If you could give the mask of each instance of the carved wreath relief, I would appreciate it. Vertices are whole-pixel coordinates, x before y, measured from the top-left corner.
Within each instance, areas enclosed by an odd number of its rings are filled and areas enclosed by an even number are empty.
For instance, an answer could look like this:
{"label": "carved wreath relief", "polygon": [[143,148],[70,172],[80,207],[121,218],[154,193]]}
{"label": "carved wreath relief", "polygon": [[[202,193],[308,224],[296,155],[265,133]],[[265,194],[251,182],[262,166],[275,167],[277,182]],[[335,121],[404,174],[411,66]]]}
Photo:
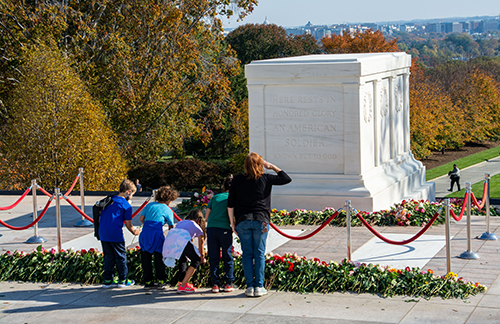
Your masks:
{"label": "carved wreath relief", "polygon": [[395,96],[396,104],[395,106],[396,112],[400,112],[403,108],[403,94],[401,85],[398,82],[395,87]]}
{"label": "carved wreath relief", "polygon": [[389,112],[389,100],[388,91],[387,87],[382,87],[380,91],[380,102],[379,100],[380,106],[379,104],[380,109],[380,113],[382,117],[386,117]]}
{"label": "carved wreath relief", "polygon": [[365,123],[370,123],[372,119],[373,109],[373,105],[371,93],[367,92],[366,92],[364,96],[363,111],[363,115]]}

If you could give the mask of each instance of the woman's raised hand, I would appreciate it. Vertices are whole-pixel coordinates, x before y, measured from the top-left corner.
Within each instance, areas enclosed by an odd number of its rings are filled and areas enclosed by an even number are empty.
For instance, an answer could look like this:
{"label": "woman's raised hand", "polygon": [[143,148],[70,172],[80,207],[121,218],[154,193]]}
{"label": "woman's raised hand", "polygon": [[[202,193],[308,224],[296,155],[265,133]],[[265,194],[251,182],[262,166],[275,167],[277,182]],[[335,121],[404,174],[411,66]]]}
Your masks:
{"label": "woman's raised hand", "polygon": [[263,164],[264,168],[268,169],[272,169],[274,166],[274,165],[266,161],[263,161]]}
{"label": "woman's raised hand", "polygon": [[264,168],[269,169],[271,169],[277,173],[282,170],[280,169],[271,163],[267,162],[268,161],[263,161],[263,164]]}

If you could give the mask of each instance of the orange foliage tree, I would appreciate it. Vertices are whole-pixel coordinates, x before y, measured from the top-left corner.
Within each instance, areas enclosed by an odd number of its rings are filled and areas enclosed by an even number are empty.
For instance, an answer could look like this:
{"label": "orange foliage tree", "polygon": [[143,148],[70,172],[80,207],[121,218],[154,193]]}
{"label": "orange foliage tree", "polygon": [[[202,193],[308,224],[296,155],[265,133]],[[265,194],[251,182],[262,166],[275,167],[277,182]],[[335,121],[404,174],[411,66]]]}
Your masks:
{"label": "orange foliage tree", "polygon": [[332,54],[355,53],[393,52],[400,51],[397,44],[397,38],[389,41],[385,39],[382,32],[378,30],[374,31],[373,29],[368,29],[364,31],[357,30],[351,33],[349,30],[344,30],[342,35],[334,35],[326,36],[321,39],[322,49],[325,53]]}
{"label": "orange foliage tree", "polygon": [[500,132],[499,116],[500,112],[500,86],[490,73],[480,69],[475,63],[454,62],[450,62],[433,69],[429,75],[429,79],[445,91],[450,97],[454,105],[454,112],[461,115],[462,119],[457,123],[457,127],[462,127],[462,136],[464,141],[473,141],[494,140],[498,139]]}
{"label": "orange foliage tree", "polygon": [[427,78],[422,67],[421,67],[414,58],[412,61],[409,91],[410,101],[410,127],[411,149],[417,158],[425,158],[431,155],[431,150],[439,150],[445,147],[449,147],[449,143],[453,141],[459,144],[463,145],[462,132],[460,125],[460,121],[463,117],[461,113],[454,110],[454,106],[449,95]]}
{"label": "orange foliage tree", "polygon": [[420,159],[428,157],[432,150],[439,150],[445,148],[457,148],[463,146],[465,142],[472,141],[497,140],[500,138],[500,85],[491,74],[483,69],[476,62],[457,62],[451,61],[425,71],[414,59],[411,66],[410,88],[410,123],[412,152]]}

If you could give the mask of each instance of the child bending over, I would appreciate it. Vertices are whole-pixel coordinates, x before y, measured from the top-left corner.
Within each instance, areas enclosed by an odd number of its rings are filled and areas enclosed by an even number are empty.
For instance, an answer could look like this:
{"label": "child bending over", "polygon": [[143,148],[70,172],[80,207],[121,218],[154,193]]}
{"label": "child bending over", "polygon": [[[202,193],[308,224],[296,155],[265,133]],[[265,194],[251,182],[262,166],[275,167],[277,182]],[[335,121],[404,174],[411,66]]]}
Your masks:
{"label": "child bending over", "polygon": [[[188,293],[195,292],[197,288],[188,282],[200,264],[205,262],[205,254],[204,247],[206,222],[201,211],[195,208],[186,216],[185,220],[179,222],[174,229],[170,230],[168,233],[163,246],[163,259],[166,265],[170,267],[174,267],[176,258],[179,260],[179,276],[178,293]],[[198,249],[191,241],[196,237],[198,238]],[[188,258],[191,262],[188,268]]]}

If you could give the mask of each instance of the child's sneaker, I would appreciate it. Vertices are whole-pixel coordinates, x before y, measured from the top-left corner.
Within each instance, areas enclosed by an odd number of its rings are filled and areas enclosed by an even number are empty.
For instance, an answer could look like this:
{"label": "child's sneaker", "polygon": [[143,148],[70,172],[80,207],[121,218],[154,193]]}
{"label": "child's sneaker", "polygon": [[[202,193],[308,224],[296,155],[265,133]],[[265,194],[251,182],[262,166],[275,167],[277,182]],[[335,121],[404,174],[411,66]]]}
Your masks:
{"label": "child's sneaker", "polygon": [[212,292],[215,293],[219,293],[220,289],[219,289],[218,285],[214,285],[212,288]]}
{"label": "child's sneaker", "polygon": [[161,280],[159,280],[157,285],[157,289],[160,290],[162,290],[166,289],[166,285],[165,281]]}
{"label": "child's sneaker", "polygon": [[145,290],[149,290],[157,288],[157,285],[152,281],[148,282],[147,282],[144,287]]}
{"label": "child's sneaker", "polygon": [[118,283],[116,281],[112,280],[104,280],[103,283],[102,287],[105,288],[112,288],[117,287]]}
{"label": "child's sneaker", "polygon": [[122,280],[118,281],[118,288],[125,288],[131,286],[133,286],[135,283],[135,281],[133,280],[126,279],[128,280]]}
{"label": "child's sneaker", "polygon": [[234,286],[232,284],[230,285],[226,284],[224,287],[224,291],[227,292],[232,292],[234,290]]}
{"label": "child's sneaker", "polygon": [[192,284],[188,283],[186,285],[182,285],[180,282],[178,288],[177,292],[180,293],[192,293],[196,291],[196,289]]}

